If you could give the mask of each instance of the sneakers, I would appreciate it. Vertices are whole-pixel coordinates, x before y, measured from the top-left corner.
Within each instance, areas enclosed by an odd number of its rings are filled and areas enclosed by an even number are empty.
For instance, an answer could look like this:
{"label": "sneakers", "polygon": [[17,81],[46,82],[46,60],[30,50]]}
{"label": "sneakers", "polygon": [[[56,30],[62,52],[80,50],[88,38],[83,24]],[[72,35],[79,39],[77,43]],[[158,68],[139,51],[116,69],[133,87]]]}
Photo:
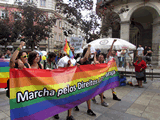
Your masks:
{"label": "sneakers", "polygon": [[67,119],[65,120],[75,120],[72,115],[71,116],[67,116]]}
{"label": "sneakers", "polygon": [[57,113],[54,117],[55,119],[59,119],[59,115]]}
{"label": "sneakers", "polygon": [[102,102],[101,105],[105,107],[108,107],[109,105],[109,103]]}
{"label": "sneakers", "polygon": [[77,105],[74,109],[75,111],[79,111],[79,109]]}
{"label": "sneakers", "polygon": [[88,109],[87,112],[88,115],[92,116],[96,116],[96,114],[90,109]]}
{"label": "sneakers", "polygon": [[98,104],[96,100],[97,99],[92,99],[93,103]]}

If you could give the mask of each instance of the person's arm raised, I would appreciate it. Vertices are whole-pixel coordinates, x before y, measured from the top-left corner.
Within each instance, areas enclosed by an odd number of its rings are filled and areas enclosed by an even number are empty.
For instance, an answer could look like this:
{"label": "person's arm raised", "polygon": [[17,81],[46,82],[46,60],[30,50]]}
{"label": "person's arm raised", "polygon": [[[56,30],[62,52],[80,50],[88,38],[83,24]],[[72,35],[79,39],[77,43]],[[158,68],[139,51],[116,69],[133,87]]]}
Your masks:
{"label": "person's arm raised", "polygon": [[90,54],[90,49],[91,45],[88,45],[88,48],[86,53],[83,58],[82,57],[80,61],[81,63],[82,65],[87,59],[88,61],[88,58]]}
{"label": "person's arm raised", "polygon": [[88,45],[88,49],[84,57],[85,58],[87,58],[88,59],[90,52],[91,45]]}
{"label": "person's arm raised", "polygon": [[97,62],[96,55],[96,51],[94,54],[94,64],[100,64],[98,60]]}
{"label": "person's arm raised", "polygon": [[10,67],[13,68],[14,68],[15,61],[19,53],[19,52],[25,44],[25,42],[21,41],[20,45],[19,46],[15,51],[12,56],[10,60]]}
{"label": "person's arm raised", "polygon": [[118,40],[115,39],[114,40],[109,51],[107,55],[107,57],[108,59],[110,55],[113,48],[114,43]]}

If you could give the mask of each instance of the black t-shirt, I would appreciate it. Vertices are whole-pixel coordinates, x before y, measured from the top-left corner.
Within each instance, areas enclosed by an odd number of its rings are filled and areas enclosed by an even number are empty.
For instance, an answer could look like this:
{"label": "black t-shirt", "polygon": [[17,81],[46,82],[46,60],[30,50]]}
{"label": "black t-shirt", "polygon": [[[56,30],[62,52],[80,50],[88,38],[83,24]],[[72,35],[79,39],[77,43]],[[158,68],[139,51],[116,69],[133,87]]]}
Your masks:
{"label": "black t-shirt", "polygon": [[[149,53],[146,55],[151,57],[152,55],[152,53]],[[150,49],[148,49],[148,51],[153,51]]]}
{"label": "black t-shirt", "polygon": [[144,50],[144,55],[146,55],[148,50],[150,49],[147,48],[145,49]]}
{"label": "black t-shirt", "polygon": [[78,64],[83,65],[92,64],[90,63],[92,62],[90,58],[88,61],[87,59],[84,63],[83,61],[83,64],[79,61],[76,63],[80,63]]}

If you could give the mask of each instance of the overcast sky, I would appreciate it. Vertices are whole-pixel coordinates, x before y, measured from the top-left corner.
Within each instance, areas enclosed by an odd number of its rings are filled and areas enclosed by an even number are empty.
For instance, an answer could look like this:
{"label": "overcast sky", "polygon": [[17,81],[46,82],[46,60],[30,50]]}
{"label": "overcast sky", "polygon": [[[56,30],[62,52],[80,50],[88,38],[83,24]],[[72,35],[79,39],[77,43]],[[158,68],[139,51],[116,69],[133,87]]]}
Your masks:
{"label": "overcast sky", "polygon": [[[86,11],[81,11],[84,18],[87,14],[89,14],[90,11],[84,10]],[[96,6],[97,0],[93,0],[94,4],[93,9],[93,11],[96,11],[95,8],[96,10]],[[70,1],[68,0],[62,0],[66,3],[68,3]]]}
{"label": "overcast sky", "polygon": [[[88,20],[90,19],[86,17],[88,16],[87,15],[92,11],[90,11],[84,10],[86,11],[81,11],[83,17],[81,18],[84,19],[82,18],[87,19],[85,20],[89,19]],[[97,0],[93,0],[94,4],[93,7],[93,11],[96,12],[96,6]],[[70,1],[68,0],[62,0],[66,3],[68,3]],[[101,22],[102,21],[98,20],[98,23],[101,24]],[[101,30],[97,28],[96,31],[100,31]]]}

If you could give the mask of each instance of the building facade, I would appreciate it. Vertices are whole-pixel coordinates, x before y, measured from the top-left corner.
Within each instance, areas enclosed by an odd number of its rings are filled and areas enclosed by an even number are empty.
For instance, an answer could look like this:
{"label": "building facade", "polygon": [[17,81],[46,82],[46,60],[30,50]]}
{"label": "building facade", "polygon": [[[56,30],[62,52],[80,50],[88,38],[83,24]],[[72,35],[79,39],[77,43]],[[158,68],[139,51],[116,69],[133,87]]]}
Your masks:
{"label": "building facade", "polygon": [[[114,12],[117,13],[119,12],[121,8],[127,5],[129,9],[128,11],[121,14],[118,14],[120,19],[120,23],[118,29],[116,29],[112,28],[112,32],[110,36],[114,38],[120,38],[128,41],[136,45],[137,47],[140,43],[143,47],[146,46],[151,46],[153,50],[153,54],[152,59],[153,57],[152,64],[156,65],[160,65],[160,49],[159,51],[160,45],[160,39],[159,41],[160,35],[160,1],[158,0],[116,0],[111,4],[115,6],[114,8]],[[102,4],[103,2],[103,0],[98,0],[97,2]]]}
{"label": "building facade", "polygon": [[[35,45],[35,49],[42,51],[42,50],[47,51],[61,51],[65,43],[65,39],[70,39],[68,38],[73,36],[76,37],[83,37],[84,39],[84,34],[82,30],[81,32],[81,29],[74,26],[69,23],[64,19],[64,15],[56,11],[56,0],[30,0],[31,3],[32,1],[36,4],[38,8],[43,10],[48,13],[48,17],[53,16],[58,19],[57,20],[55,24],[52,29],[52,33],[51,31],[50,36],[48,39],[49,40],[42,40],[36,47]],[[6,16],[6,12],[5,14],[4,11],[5,6],[6,6],[12,9],[13,8],[15,8],[18,4],[20,1],[23,5],[23,2],[28,2],[28,0],[0,0],[0,13],[1,17],[5,17]],[[68,36],[69,37],[64,36],[64,30],[70,30],[74,33],[73,34]],[[18,41],[12,44],[15,49],[21,43]]]}

